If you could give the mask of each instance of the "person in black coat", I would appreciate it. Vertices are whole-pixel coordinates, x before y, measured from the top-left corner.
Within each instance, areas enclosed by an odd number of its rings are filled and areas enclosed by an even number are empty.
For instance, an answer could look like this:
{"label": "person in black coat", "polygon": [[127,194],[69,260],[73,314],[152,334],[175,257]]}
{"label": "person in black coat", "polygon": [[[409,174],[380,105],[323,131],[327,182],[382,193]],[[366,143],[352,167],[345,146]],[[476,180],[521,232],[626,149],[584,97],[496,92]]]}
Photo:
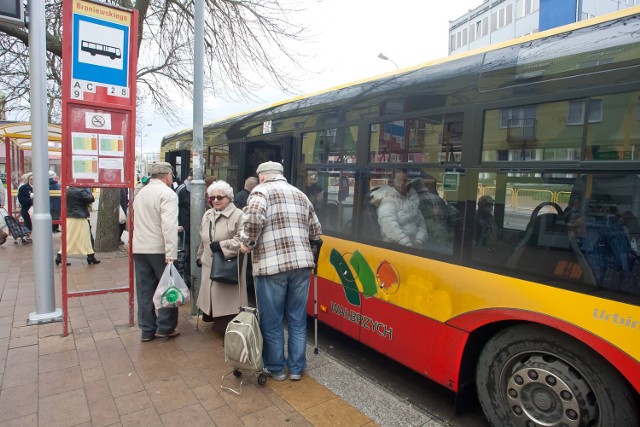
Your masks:
{"label": "person in black coat", "polygon": [[[193,179],[193,171],[190,170],[186,179],[176,190],[176,194],[178,195],[178,205],[179,209],[178,218],[179,231],[182,229],[179,242],[179,251],[184,250],[182,265],[175,265],[182,274],[185,281],[190,288],[191,284],[190,253],[190,205],[191,193],[190,184]],[[184,249],[183,246],[183,237],[184,239]]]}
{"label": "person in black coat", "polygon": [[[50,196],[50,211],[52,220],[60,220],[61,216],[61,196]],[[49,190],[60,190],[61,186],[58,181],[58,177],[54,171],[49,171]],[[59,224],[52,224],[52,232],[59,232]]]}
{"label": "person in black coat", "polygon": [[20,186],[18,190],[18,200],[21,206],[21,214],[25,225],[31,232],[32,228],[32,222],[30,217],[29,210],[33,205],[33,176],[31,173],[27,173],[27,182]]}
{"label": "person in black coat", "polygon": [[[90,213],[89,209],[95,199],[90,189],[71,186],[67,190],[66,204],[67,218],[66,225],[67,255],[74,254],[86,255],[88,264],[98,264],[101,262],[95,258],[93,237],[91,231],[89,220]],[[55,260],[57,266],[61,263],[61,253],[58,253]]]}
{"label": "person in black coat", "polygon": [[245,180],[244,188],[237,193],[233,199],[233,203],[235,204],[237,208],[242,209],[246,206],[246,203],[249,195],[253,189],[258,183],[258,178],[251,176]]}
{"label": "person in black coat", "polygon": [[[120,206],[126,215],[128,215],[128,188],[120,188],[119,202]],[[119,224],[119,244],[124,244],[122,237],[123,232],[126,230],[126,221]]]}

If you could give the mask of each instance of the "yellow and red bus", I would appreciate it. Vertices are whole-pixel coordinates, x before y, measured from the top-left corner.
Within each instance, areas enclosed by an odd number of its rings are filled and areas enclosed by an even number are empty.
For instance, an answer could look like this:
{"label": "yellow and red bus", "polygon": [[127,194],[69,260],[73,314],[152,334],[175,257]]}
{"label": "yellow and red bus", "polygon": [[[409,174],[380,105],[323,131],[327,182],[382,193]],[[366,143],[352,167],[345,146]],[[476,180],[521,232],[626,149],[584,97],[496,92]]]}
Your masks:
{"label": "yellow and red bus", "polygon": [[[204,126],[206,172],[232,183],[238,191],[260,163],[269,160],[283,162],[286,178],[309,194],[324,228],[324,243],[318,267],[317,296],[319,321],[346,334],[466,398],[476,396],[492,426],[639,426],[640,356],[640,63],[640,7],[617,13],[295,99]],[[165,136],[161,147],[167,159],[190,158],[191,129]],[[313,314],[312,297],[307,308]]]}

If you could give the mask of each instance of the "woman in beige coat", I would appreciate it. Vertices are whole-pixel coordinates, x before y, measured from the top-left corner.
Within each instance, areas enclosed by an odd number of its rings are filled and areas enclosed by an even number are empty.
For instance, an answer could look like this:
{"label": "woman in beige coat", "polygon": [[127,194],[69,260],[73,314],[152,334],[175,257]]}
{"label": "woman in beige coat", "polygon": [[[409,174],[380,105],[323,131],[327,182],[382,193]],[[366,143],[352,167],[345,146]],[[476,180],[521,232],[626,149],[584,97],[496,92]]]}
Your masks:
{"label": "woman in beige coat", "polygon": [[[237,255],[240,245],[238,238],[240,225],[242,221],[243,212],[232,203],[233,195],[233,188],[224,181],[219,180],[211,184],[207,190],[208,198],[213,207],[205,212],[200,228],[201,243],[197,254],[198,264],[202,265],[201,285],[196,305],[203,311],[203,321],[214,321],[213,329],[223,334],[227,324],[238,312],[239,307],[247,304],[246,284],[241,279],[239,285],[221,283],[210,280],[210,273],[212,266],[213,251],[221,251],[227,259]],[[240,276],[245,276],[243,271]]]}

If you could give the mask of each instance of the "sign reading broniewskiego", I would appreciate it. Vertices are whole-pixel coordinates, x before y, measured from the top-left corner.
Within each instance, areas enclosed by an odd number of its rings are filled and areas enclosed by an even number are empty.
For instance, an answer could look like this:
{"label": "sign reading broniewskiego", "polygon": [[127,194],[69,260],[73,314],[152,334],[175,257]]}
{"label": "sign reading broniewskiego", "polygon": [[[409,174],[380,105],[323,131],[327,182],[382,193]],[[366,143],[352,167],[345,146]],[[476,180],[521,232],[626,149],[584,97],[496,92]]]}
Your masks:
{"label": "sign reading broniewskiego", "polygon": [[74,0],[72,10],[73,40],[72,44],[71,99],[102,102],[113,104],[129,105],[131,93],[128,79],[129,75],[129,60],[131,21],[131,14],[120,10],[81,0]]}

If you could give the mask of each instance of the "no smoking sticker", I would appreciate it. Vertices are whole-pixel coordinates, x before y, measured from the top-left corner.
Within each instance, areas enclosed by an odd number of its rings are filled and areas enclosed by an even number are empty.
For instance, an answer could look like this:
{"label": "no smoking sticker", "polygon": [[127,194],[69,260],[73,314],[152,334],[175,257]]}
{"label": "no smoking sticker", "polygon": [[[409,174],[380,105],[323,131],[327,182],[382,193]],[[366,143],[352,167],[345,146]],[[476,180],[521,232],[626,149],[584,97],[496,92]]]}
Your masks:
{"label": "no smoking sticker", "polygon": [[107,113],[100,112],[100,113],[91,112],[87,112],[85,116],[85,127],[89,129],[111,130],[111,115]]}

